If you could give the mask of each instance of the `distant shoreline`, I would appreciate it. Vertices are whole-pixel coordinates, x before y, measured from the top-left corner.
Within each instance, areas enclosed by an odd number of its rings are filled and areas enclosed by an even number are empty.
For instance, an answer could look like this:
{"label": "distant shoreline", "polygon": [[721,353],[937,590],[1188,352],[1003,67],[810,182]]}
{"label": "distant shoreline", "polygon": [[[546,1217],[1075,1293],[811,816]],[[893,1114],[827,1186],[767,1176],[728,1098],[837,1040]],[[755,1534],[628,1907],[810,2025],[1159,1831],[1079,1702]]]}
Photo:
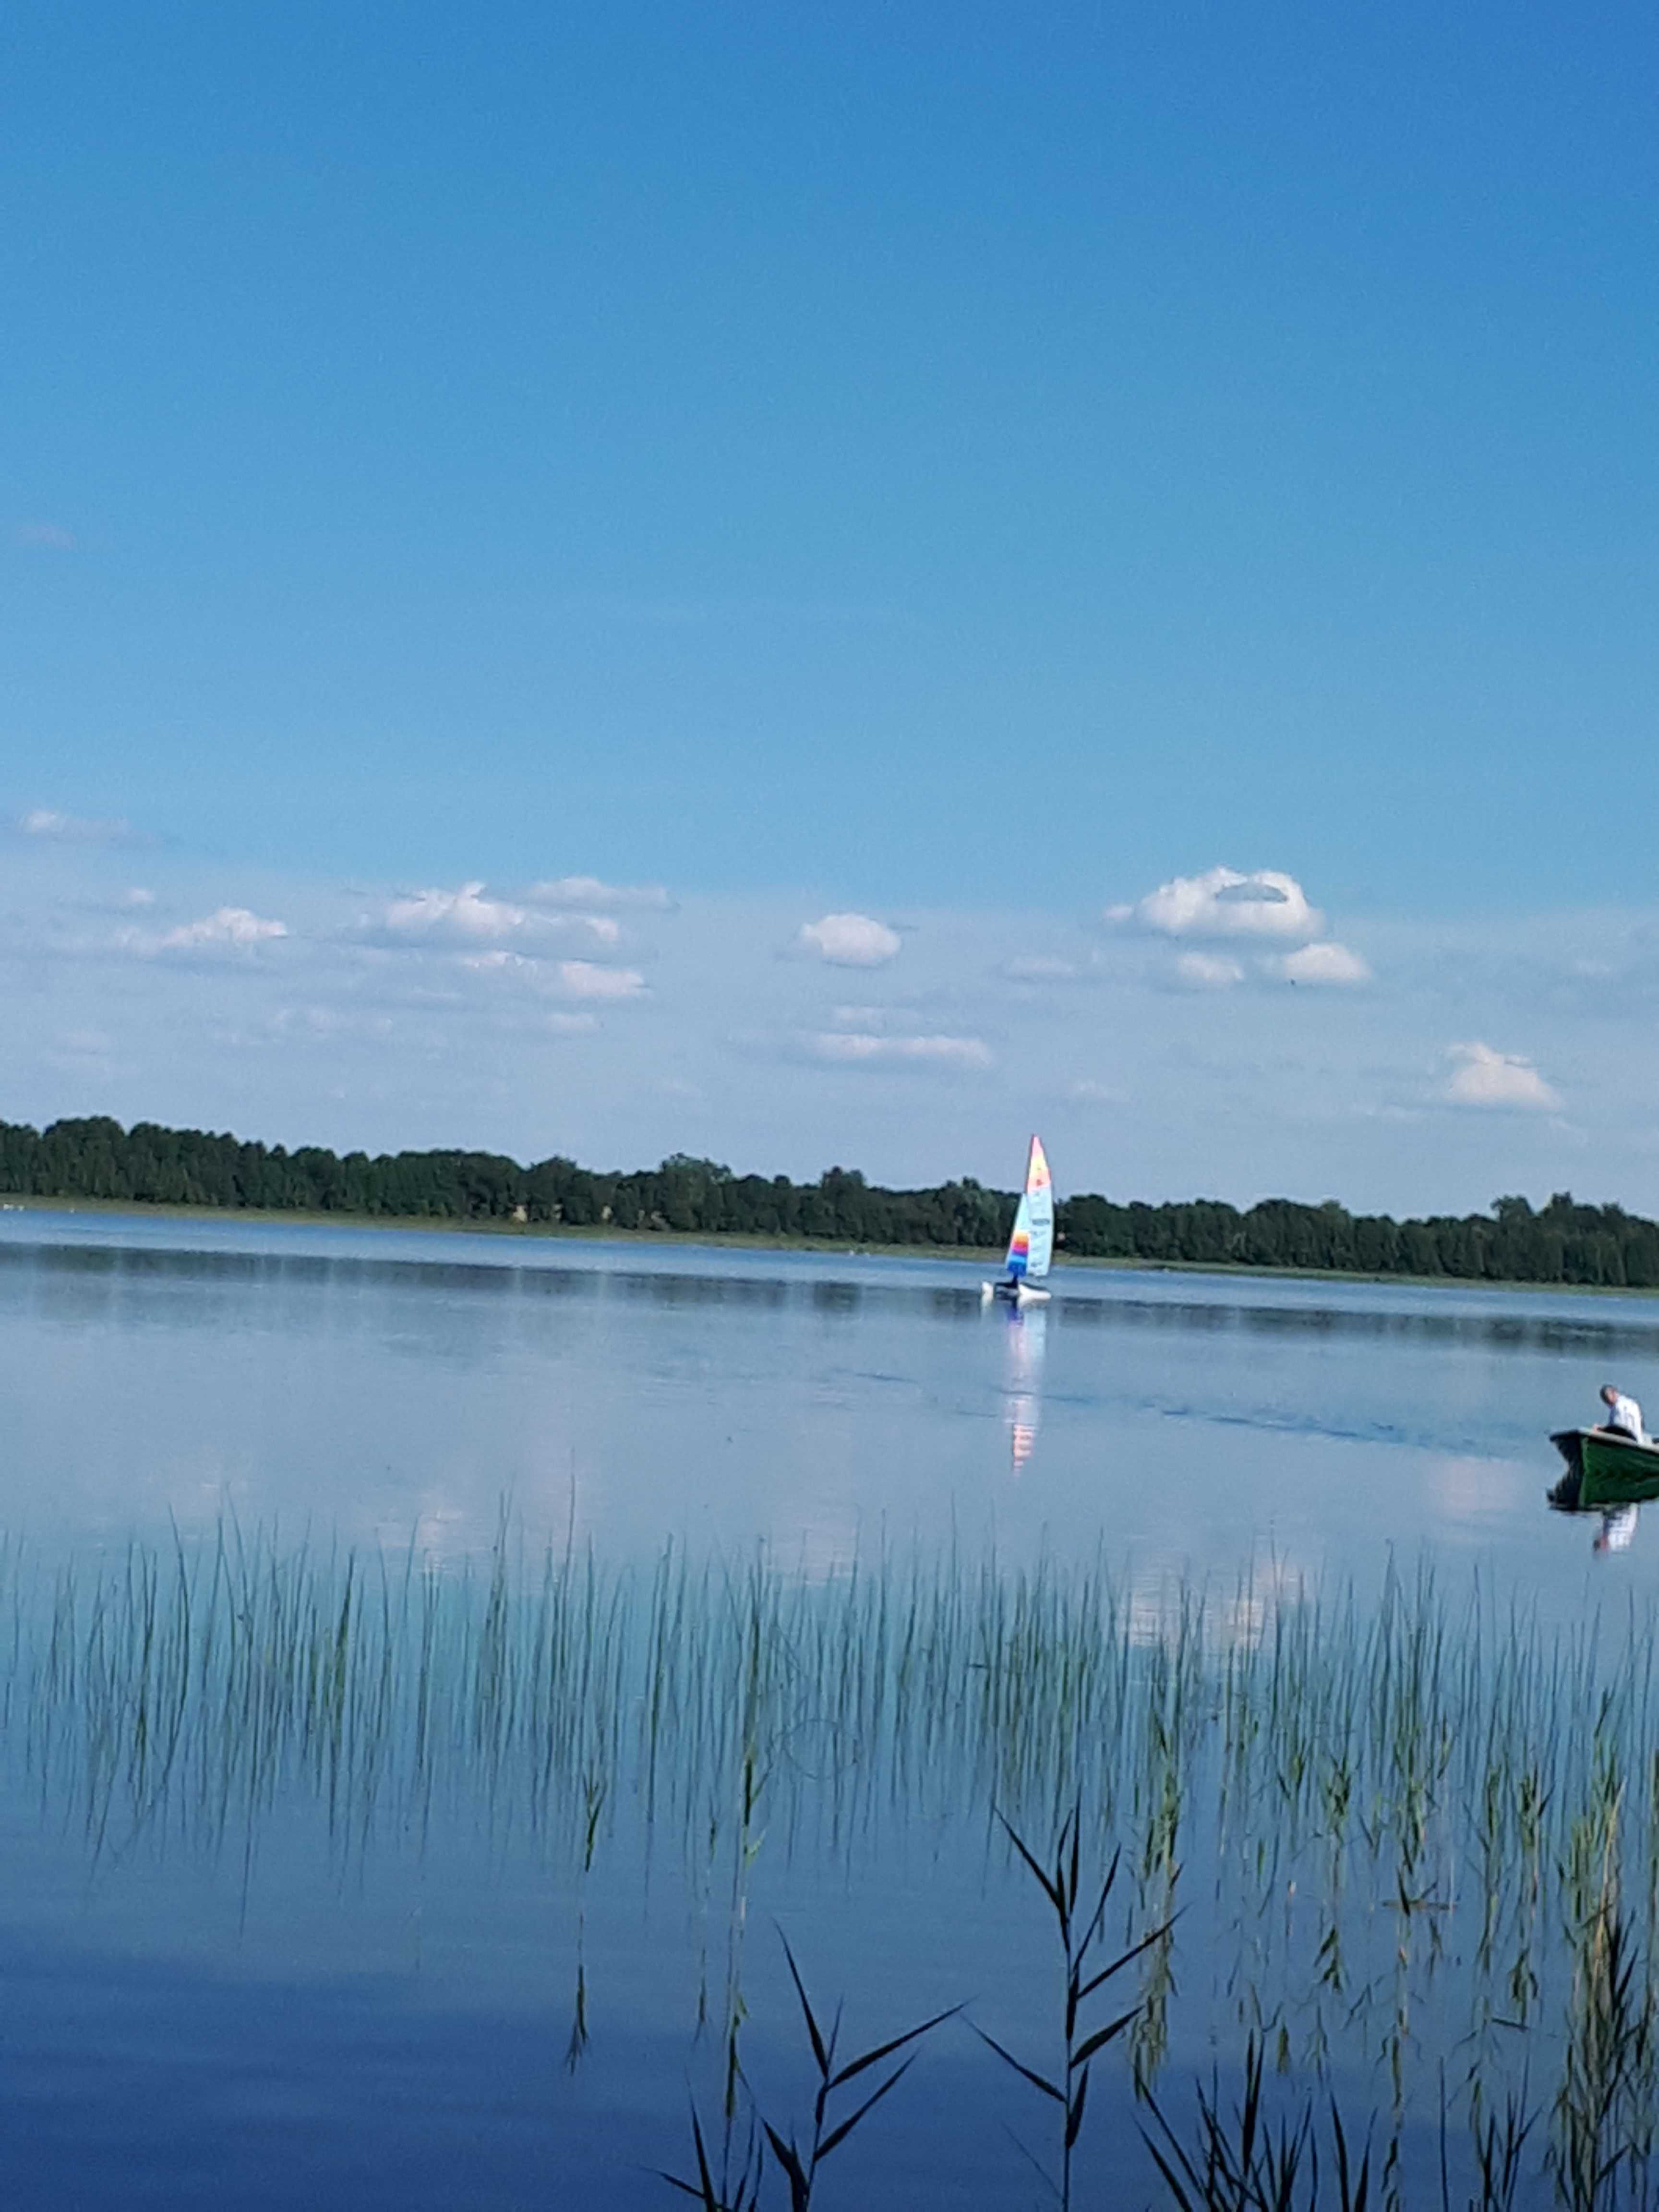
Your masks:
{"label": "distant shoreline", "polygon": [[[611,1224],[520,1223],[497,1218],[460,1219],[298,1209],[213,1206],[0,1193],[0,1212],[83,1214],[135,1220],[158,1219],[341,1228],[532,1241],[598,1243],[641,1248],[683,1247],[752,1251],[1002,1265],[1002,1248],[902,1243],[850,1245],[844,1241],[730,1231],[624,1229]],[[1468,1291],[1600,1298],[1655,1299],[1659,1290],[1647,1287],[1344,1270],[1219,1261],[1186,1261],[1055,1253],[1056,1271],[1125,1273],[1377,1285],[1449,1291]]]}
{"label": "distant shoreline", "polygon": [[[598,1170],[557,1153],[526,1164],[504,1154],[455,1148],[380,1153],[280,1144],[94,1115],[35,1127],[0,1120],[0,1188],[49,1201],[362,1220],[389,1226],[632,1231],[776,1250],[886,1250],[1000,1255],[1018,1218],[1018,1196],[965,1176],[924,1188],[892,1189],[836,1164],[810,1182],[734,1172],[720,1162],[674,1152],[653,1167]],[[1404,1218],[1352,1212],[1337,1200],[1260,1197],[1244,1208],[1214,1196],[1152,1202],[1076,1189],[1055,1202],[1054,1244],[1069,1260],[1129,1262],[1162,1269],[1346,1279],[1659,1290],[1659,1221],[1554,1192],[1541,1208],[1520,1194],[1497,1197],[1487,1212]]]}

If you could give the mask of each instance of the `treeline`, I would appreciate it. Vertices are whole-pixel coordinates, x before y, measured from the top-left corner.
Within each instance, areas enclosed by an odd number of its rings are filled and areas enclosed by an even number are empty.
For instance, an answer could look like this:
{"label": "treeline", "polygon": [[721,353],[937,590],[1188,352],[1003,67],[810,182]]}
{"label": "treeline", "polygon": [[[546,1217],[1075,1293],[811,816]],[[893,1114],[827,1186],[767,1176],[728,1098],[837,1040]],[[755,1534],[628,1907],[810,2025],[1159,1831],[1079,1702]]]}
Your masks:
{"label": "treeline", "polygon": [[[1007,1239],[1016,1199],[967,1178],[931,1188],[895,1191],[868,1184],[858,1171],[831,1168],[812,1184],[738,1175],[714,1162],[675,1154],[651,1170],[599,1173],[558,1156],[527,1167],[501,1155],[456,1151],[339,1155],[319,1146],[288,1150],[211,1133],[95,1118],[59,1121],[43,1130],[0,1121],[0,1191],[20,1196],[460,1222],[488,1222],[809,1239],[831,1244],[996,1249]],[[1409,1219],[1352,1214],[1338,1204],[1270,1200],[1243,1211],[1218,1200],[1152,1206],[1084,1194],[1060,1202],[1056,1233],[1062,1249],[1079,1256],[1505,1281],[1659,1287],[1659,1224],[1611,1206],[1582,1206],[1564,1192],[1536,1211],[1524,1197],[1499,1198],[1490,1214]]]}

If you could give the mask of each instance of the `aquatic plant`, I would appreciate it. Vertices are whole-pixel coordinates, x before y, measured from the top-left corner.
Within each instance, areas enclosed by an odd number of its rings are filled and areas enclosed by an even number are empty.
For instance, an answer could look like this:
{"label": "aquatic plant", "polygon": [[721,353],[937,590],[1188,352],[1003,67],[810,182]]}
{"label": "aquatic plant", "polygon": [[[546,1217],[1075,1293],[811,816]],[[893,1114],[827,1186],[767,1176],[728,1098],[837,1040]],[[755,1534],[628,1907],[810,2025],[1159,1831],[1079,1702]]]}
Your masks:
{"label": "aquatic plant", "polygon": [[[1132,1580],[1102,1558],[1026,1565],[881,1551],[818,1583],[759,1553],[738,1561],[672,1548],[642,1569],[614,1568],[569,1544],[538,1550],[505,1525],[489,1558],[444,1566],[412,1548],[361,1551],[226,1522],[198,1538],[49,1562],[0,1545],[0,1754],[9,1776],[101,1867],[139,1855],[231,1853],[248,1870],[272,1814],[311,1805],[342,1868],[377,1851],[419,1851],[439,1825],[467,1821],[564,1869],[576,1942],[571,2057],[588,2035],[586,1887],[625,1850],[678,1864],[704,1919],[708,1966],[701,2017],[720,2040],[727,2133],[738,2123],[750,1899],[774,1859],[870,1865],[915,1822],[968,1838],[1066,1832],[1065,1954],[1091,1924],[1097,1890],[1071,1894],[1071,1853],[1115,1835],[1123,1854],[1096,1945],[1146,1942],[1138,2008],[1121,2038],[1141,2088],[1156,2094],[1191,2007],[1295,2078],[1376,2080],[1389,2142],[1438,2097],[1442,2060],[1455,2066],[1449,2162],[1501,2177],[1515,2165],[1505,2115],[1523,2079],[1547,2081],[1554,2184],[1571,2205],[1628,2198],[1648,2158],[1659,2057],[1652,1966],[1659,1910],[1659,1764],[1650,1614],[1551,1627],[1486,1589],[1389,1567],[1375,1592],[1301,1588],[1270,1573],[1231,1588]],[[1073,2062],[1091,2029],[1075,2023],[1042,2075],[1062,2134],[1076,2116]],[[1031,1850],[1047,1889],[1060,1889],[1051,1851]],[[1177,1880],[1188,1918],[1170,1925]]]}
{"label": "aquatic plant", "polygon": [[[1315,2212],[1324,2202],[1312,2104],[1305,2101],[1299,2112],[1273,2118],[1267,2112],[1263,2092],[1264,2055],[1260,2041],[1252,2037],[1247,2047],[1242,2091],[1236,2106],[1224,2109],[1218,2090],[1199,2091],[1194,2140],[1185,2142],[1155,2098],[1147,2099],[1155,2130],[1142,2130],[1143,2138],[1177,2212]],[[1367,2144],[1355,2166],[1340,2111],[1333,2100],[1328,2112],[1335,2212],[1366,2212],[1371,2202],[1370,2150]]]}
{"label": "aquatic plant", "polygon": [[1073,2156],[1083,2126],[1093,2062],[1131,2026],[1141,2008],[1139,2002],[1097,2027],[1085,2027],[1082,2009],[1117,1976],[1168,1934],[1166,1924],[1091,1972],[1093,1950],[1100,1937],[1121,1860],[1115,1852],[1102,1879],[1092,1910],[1085,1914],[1081,1849],[1081,1808],[1075,1803],[1060,1826],[1050,1872],[1001,1814],[996,1815],[1010,1843],[1037,1883],[1053,1911],[1064,1957],[1065,1974],[1061,2057],[1056,2078],[1021,2060],[982,2029],[975,2029],[983,2042],[1012,2071],[1060,2108],[1060,2158],[1057,2175],[1045,2175],[1063,2212],[1073,2205]]}
{"label": "aquatic plant", "polygon": [[[677,2190],[703,2203],[707,2212],[749,2212],[758,2202],[763,2179],[757,2143],[763,2136],[787,2183],[792,2212],[809,2212],[821,2167],[897,2085],[914,2061],[914,2052],[889,2070],[872,2090],[862,2085],[862,2078],[915,2044],[961,2009],[952,2007],[844,2062],[838,2057],[842,2014],[839,2005],[826,2030],[814,2010],[791,1947],[780,1931],[786,1962],[805,2025],[817,2078],[810,2130],[802,2142],[792,2127],[787,2136],[754,2106],[751,2125],[733,2170],[717,2185],[695,2105],[691,2115],[697,2178],[695,2182],[659,2168],[659,2176]],[[836,2117],[830,2110],[832,2100],[855,2081],[861,2082],[858,2102]]]}
{"label": "aquatic plant", "polygon": [[1592,2212],[1618,2201],[1621,2181],[1644,2171],[1653,2132],[1655,2013],[1653,1990],[1622,1904],[1618,1836],[1623,1788],[1610,1766],[1598,1764],[1596,1799],[1576,1824],[1569,1841],[1568,1866],[1573,1975],[1569,2023],[1550,2165],[1563,2201],[1574,2212]]}

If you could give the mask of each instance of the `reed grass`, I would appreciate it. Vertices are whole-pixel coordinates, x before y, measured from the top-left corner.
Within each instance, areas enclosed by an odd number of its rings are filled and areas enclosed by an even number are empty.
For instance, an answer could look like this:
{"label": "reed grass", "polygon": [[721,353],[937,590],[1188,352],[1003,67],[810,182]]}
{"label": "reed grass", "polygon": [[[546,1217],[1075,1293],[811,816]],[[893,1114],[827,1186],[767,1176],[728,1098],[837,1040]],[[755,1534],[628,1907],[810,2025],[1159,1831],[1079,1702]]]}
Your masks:
{"label": "reed grass", "polygon": [[1139,2002],[1102,2022],[1085,2019],[1085,2008],[1146,1953],[1156,1948],[1170,1931],[1168,1924],[1145,1936],[1101,1966],[1094,1962],[1121,1864],[1121,1854],[1115,1852],[1098,1886],[1093,1909],[1085,1912],[1086,1896],[1081,1848],[1081,1808],[1075,1805],[1062,1823],[1050,1865],[1043,1863],[1009,1822],[999,1814],[1000,1825],[1051,1908],[1064,1960],[1064,1991],[1057,2065],[1048,2073],[1018,2057],[981,2028],[980,2039],[1014,2074],[1059,2108],[1060,2149],[1056,2172],[1049,2173],[1033,2158],[1062,2212],[1072,2212],[1074,2154],[1083,2128],[1093,2065],[1103,2051],[1131,2027],[1144,2008]]}
{"label": "reed grass", "polygon": [[[1644,1613],[1554,1629],[1474,1583],[1447,1595],[1427,1572],[1388,1571],[1377,1590],[1135,1585],[1103,1559],[1026,1565],[884,1553],[816,1583],[766,1558],[696,1558],[672,1547],[644,1569],[613,1568],[569,1545],[538,1551],[506,1528],[486,1559],[445,1567],[414,1551],[358,1550],[226,1523],[201,1538],[52,1563],[0,1546],[0,1719],[9,1771],[101,1862],[145,1851],[244,1850],[279,1803],[313,1802],[343,1856],[417,1842],[438,1817],[527,1835],[585,1881],[628,1824],[678,1863],[726,1924],[720,2019],[730,2124],[740,2070],[744,1935],[754,1867],[775,1846],[854,1861],[916,1819],[1051,1834],[1073,1815],[1072,1847],[1104,1863],[1121,1838],[1126,1877],[1107,1911],[1114,1944],[1155,1929],[1129,2040],[1141,2088],[1157,2084],[1188,1974],[1217,2023],[1291,2073],[1372,2069],[1392,2131],[1454,2052],[1458,2098],[1501,2167],[1492,2118],[1541,2051],[1559,2085],[1548,2129],[1562,2200],[1607,2203],[1646,2160],[1656,2102],[1655,1942],[1659,1876],[1653,1620]],[[588,2035],[586,1958],[579,1954],[572,2059]],[[1181,1884],[1194,1932],[1168,1928]]]}

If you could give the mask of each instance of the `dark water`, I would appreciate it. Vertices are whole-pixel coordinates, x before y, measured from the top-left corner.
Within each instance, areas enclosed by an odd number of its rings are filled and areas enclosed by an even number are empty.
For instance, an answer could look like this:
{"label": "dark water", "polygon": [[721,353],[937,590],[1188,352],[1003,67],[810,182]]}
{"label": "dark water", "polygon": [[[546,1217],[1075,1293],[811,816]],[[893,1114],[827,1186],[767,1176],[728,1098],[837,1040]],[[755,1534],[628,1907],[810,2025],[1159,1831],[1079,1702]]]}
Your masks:
{"label": "dark water", "polygon": [[[1523,1616],[1540,1650],[1603,1619],[1608,1650],[1656,1591],[1659,1538],[1593,1555],[1595,1522],[1547,1513],[1551,1429],[1589,1416],[1607,1378],[1658,1404],[1659,1311],[1646,1302],[1068,1271],[1035,1316],[981,1309],[975,1268],[913,1262],[11,1212],[0,1217],[0,1395],[8,1445],[8,1768],[0,1810],[0,2182],[21,2204],[651,2205],[677,2201],[653,2168],[688,2169],[690,2099],[716,2128],[729,2034],[767,2116],[805,2112],[811,2059],[777,1931],[856,2042],[968,2000],[978,2026],[1033,2054],[1051,2043],[1057,1971],[1043,1899],[994,1831],[994,1802],[1042,1838],[1083,1791],[1091,1858],[1126,1845],[1109,1932],[1123,1942],[1184,1907],[1137,2064],[1172,2107],[1258,2025],[1296,2083],[1318,2064],[1428,2172],[1439,2118],[1425,2100],[1442,2057],[1526,2037],[1542,2078],[1571,2037],[1571,1960],[1500,1899],[1504,1934],[1481,1947],[1478,1849],[1457,1808],[1466,1747],[1443,1742],[1419,1833],[1396,1749],[1367,1753],[1378,1813],[1338,1914],[1349,1959],[1335,1987],[1319,1961],[1332,1913],[1309,1902],[1337,1866],[1309,1782],[1228,1784],[1201,1729],[1162,1765],[1145,1677],[1179,1641],[1180,1587],[1213,1593],[1192,1680],[1261,1644],[1303,1591],[1354,1587],[1360,1615],[1429,1562],[1451,1619]],[[1034,1719],[962,1720],[987,1672],[983,1620],[934,1613],[925,1638],[955,1673],[870,1719],[812,1638],[847,1591],[915,1575],[969,1585],[1097,1573],[1110,1589],[1137,1716],[1118,1750],[1116,1689],[1089,1690],[1063,1747]],[[863,2205],[1029,2203],[1039,2187],[1010,2131],[1045,2149],[1043,2106],[955,2021],[927,2040],[913,2073],[835,2158],[814,2201]],[[264,1644],[236,1696],[208,1689],[203,1621],[266,1642],[295,1616],[213,1579],[228,1546],[337,1607],[346,1558],[393,1561],[329,1742],[273,1736]],[[583,1688],[584,1731],[557,1743],[480,1685],[495,1571],[532,1650],[534,1591],[585,1562],[615,1620],[580,1646],[615,1652],[615,1699]],[[690,1629],[677,1717],[641,1753],[665,1547],[709,1622],[745,1572],[781,1588],[755,1775],[733,1720],[741,1638]],[[1127,2039],[1104,2055],[1077,2201],[1162,2203],[1135,2131]],[[1544,1711],[1599,1679],[1595,1653],[1520,1712],[1482,1771],[1510,1796],[1486,1844],[1489,1890],[1522,1846],[1526,1758]],[[1554,1752],[1583,1834],[1558,1809],[1556,1921],[1584,1891],[1598,1798],[1573,1713]],[[415,1631],[385,1626],[417,1571],[443,1638],[429,1674],[451,1685],[441,1758],[413,1721]],[[165,1729],[134,1671],[188,1583],[191,1718]],[[1624,1759],[1648,1741],[1640,1700],[1607,1724]],[[1517,1960],[1531,1961],[1524,2030],[1506,2026]],[[159,1595],[134,1596],[133,1543]],[[1473,1709],[1448,1673],[1437,1711]],[[1385,1903],[1418,1881],[1420,1911]],[[1158,1807],[1187,1792],[1174,1833]]]}

